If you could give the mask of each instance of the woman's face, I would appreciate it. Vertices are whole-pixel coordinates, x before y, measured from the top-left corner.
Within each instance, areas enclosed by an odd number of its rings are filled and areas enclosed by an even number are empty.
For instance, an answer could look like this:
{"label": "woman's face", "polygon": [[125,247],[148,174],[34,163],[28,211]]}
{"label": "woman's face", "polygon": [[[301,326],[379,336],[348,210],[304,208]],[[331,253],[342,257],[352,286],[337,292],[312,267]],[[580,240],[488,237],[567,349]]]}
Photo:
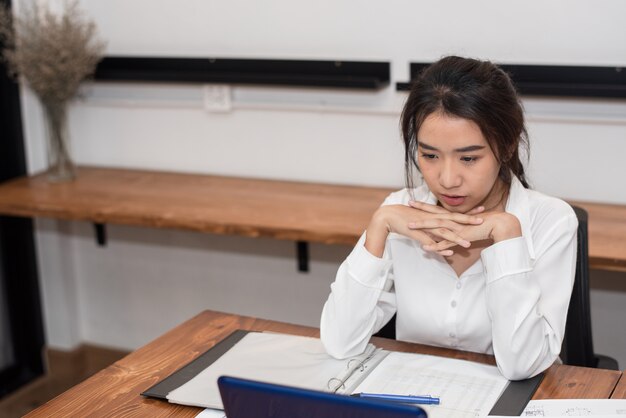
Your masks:
{"label": "woman's face", "polygon": [[425,181],[442,206],[450,211],[464,213],[478,206],[483,206],[488,210],[505,203],[502,198],[506,188],[499,176],[500,165],[477,124],[470,120],[449,116],[436,112],[426,117],[417,134],[418,144],[418,164]]}

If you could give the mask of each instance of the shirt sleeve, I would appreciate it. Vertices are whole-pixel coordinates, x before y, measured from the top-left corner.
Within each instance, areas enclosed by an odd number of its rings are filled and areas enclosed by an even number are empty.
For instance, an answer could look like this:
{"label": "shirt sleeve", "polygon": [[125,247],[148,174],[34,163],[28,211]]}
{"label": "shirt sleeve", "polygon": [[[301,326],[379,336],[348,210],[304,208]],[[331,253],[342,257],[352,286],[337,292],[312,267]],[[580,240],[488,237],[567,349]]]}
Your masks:
{"label": "shirt sleeve", "polygon": [[393,290],[393,282],[392,263],[386,249],[382,259],[372,255],[364,246],[366,233],[364,233],[351,253],[339,268],[335,281],[331,286],[331,292],[324,306],[321,317],[320,330],[321,340],[327,352],[335,358],[344,358],[360,354],[364,351],[371,336],[386,324],[396,311],[395,294]]}
{"label": "shirt sleeve", "polygon": [[542,229],[546,230],[535,238],[536,258],[531,260],[524,236],[499,242],[485,249],[481,254],[486,276],[486,298],[488,312],[492,322],[492,333],[493,349],[498,368],[505,377],[511,380],[519,380],[534,376],[548,368],[559,356],[564,333],[568,307],[575,276],[577,219],[572,212],[554,222],[543,222]]}

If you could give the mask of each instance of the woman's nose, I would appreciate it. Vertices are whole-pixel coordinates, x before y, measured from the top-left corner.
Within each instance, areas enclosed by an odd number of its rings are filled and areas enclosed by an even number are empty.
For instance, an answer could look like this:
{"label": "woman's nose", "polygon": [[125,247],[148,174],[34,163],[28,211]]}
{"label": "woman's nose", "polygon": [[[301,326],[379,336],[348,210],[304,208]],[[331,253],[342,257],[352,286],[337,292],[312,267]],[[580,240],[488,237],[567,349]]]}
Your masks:
{"label": "woman's nose", "polygon": [[441,186],[447,189],[452,189],[461,185],[462,179],[460,174],[457,169],[452,162],[445,162],[442,166],[440,173],[439,179]]}

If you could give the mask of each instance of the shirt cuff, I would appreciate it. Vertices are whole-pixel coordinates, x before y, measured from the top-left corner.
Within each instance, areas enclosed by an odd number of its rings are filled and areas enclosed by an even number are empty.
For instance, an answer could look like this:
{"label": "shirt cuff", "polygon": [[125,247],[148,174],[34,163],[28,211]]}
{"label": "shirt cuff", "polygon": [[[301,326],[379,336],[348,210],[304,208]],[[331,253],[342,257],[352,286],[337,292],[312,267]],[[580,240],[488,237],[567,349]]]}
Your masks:
{"label": "shirt cuff", "polygon": [[392,265],[392,261],[377,257],[370,253],[364,246],[365,240],[365,233],[361,239],[346,259],[349,275],[364,286],[380,289],[384,288],[388,272]]}
{"label": "shirt cuff", "polygon": [[488,284],[507,276],[527,272],[532,270],[531,260],[526,241],[523,235],[496,243],[480,252]]}

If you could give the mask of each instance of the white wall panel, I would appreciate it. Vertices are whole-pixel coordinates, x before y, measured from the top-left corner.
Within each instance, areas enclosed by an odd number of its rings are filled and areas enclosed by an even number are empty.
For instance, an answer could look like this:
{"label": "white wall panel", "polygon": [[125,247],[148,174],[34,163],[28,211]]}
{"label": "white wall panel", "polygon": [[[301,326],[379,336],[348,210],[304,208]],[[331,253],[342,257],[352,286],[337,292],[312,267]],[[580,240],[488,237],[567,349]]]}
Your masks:
{"label": "white wall panel", "polygon": [[[107,54],[218,57],[364,60],[384,60],[392,63],[392,86],[377,92],[317,89],[231,86],[232,110],[216,114],[204,110],[202,85],[106,83],[87,84],[70,111],[70,131],[76,162],[85,164],[323,182],[398,187],[402,184],[402,151],[397,120],[405,94],[394,92],[395,81],[407,81],[409,61],[428,61],[452,52],[516,64],[626,65],[626,26],[622,22],[626,9],[625,1],[453,1],[425,2],[394,0],[372,6],[352,0],[293,1],[139,0],[81,0],[81,4],[95,20],[102,36],[108,43]],[[203,309],[214,309],[316,326],[336,268],[349,251],[349,247],[311,245],[311,273],[297,274],[293,242],[205,235],[187,232],[110,226],[108,247],[96,247],[89,224],[43,221],[37,223],[37,244],[48,344],[66,349],[82,341],[121,348],[134,349]],[[525,99],[531,140],[530,179],[537,189],[565,198],[626,204],[626,164],[626,103],[616,100]],[[595,339],[602,352],[626,360],[626,343],[617,337],[615,318],[625,317],[626,288],[593,290]],[[30,172],[45,168],[45,151],[40,108],[31,93],[24,88],[22,104]],[[624,274],[615,273],[611,280],[624,280]]]}

